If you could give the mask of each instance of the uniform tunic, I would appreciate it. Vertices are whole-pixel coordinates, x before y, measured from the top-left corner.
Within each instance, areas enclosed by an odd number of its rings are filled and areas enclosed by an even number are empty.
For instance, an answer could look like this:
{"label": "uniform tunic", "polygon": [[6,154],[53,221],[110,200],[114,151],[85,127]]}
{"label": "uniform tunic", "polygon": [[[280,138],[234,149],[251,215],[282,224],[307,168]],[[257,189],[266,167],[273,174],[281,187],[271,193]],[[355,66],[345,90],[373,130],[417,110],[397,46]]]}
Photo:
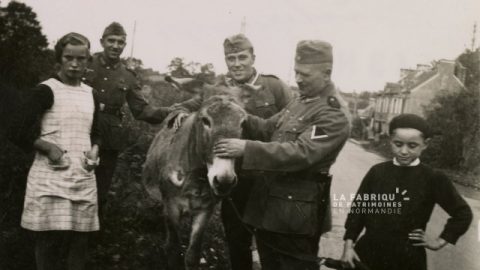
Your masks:
{"label": "uniform tunic", "polygon": [[100,111],[99,122],[102,132],[102,149],[117,151],[123,149],[124,141],[122,134],[122,117],[120,109],[127,102],[133,116],[137,119],[146,121],[152,123],[161,123],[168,113],[168,110],[164,108],[155,108],[149,105],[141,92],[141,86],[134,72],[130,70],[120,61],[114,64],[109,64],[104,58],[102,53],[96,53],[89,64],[88,69],[83,80],[87,84],[94,88],[94,94],[100,105]]}
{"label": "uniform tunic", "polygon": [[[301,224],[288,224],[289,220],[271,220],[268,207],[270,197],[281,197],[286,200],[301,201],[318,199],[316,184],[306,181],[309,175],[327,173],[349,136],[349,123],[346,110],[339,102],[333,84],[329,84],[320,96],[303,99],[299,97],[291,102],[278,114],[267,120],[254,117],[249,117],[247,121],[247,129],[256,138],[263,141],[247,141],[243,159],[243,169],[265,172],[265,181],[256,181],[247,205],[244,216],[244,221],[258,228],[280,232],[311,234],[311,230]],[[288,178],[293,181],[284,190],[282,180],[283,176],[278,173],[288,173]],[[311,223],[308,227],[314,226],[313,230],[320,229],[317,220],[311,220],[307,217],[301,220]],[[283,218],[294,221],[295,217],[287,214]],[[329,190],[323,190],[324,196],[328,196]],[[295,211],[291,214],[301,214],[301,211]],[[274,223],[285,222],[285,226]]]}
{"label": "uniform tunic", "polygon": [[35,159],[28,175],[27,187],[21,224],[23,228],[36,231],[56,230],[95,231],[99,229],[97,202],[97,192],[94,171],[86,171],[81,164],[85,152],[91,150],[91,135],[94,118],[95,106],[91,88],[83,83],[79,86],[69,86],[53,78],[42,83],[42,89],[46,96],[53,94],[54,103],[43,115],[41,122],[41,139],[57,145],[66,152],[71,161],[70,167],[63,170],[55,170],[48,165],[48,157],[40,153],[36,153]]}
{"label": "uniform tunic", "polygon": [[[408,234],[415,229],[425,229],[435,204],[439,204],[450,216],[440,237],[454,245],[459,237],[466,232],[472,219],[472,211],[465,201],[458,193],[449,179],[443,174],[435,171],[421,163],[417,166],[396,166],[390,161],[374,165],[364,178],[360,186],[345,225],[346,231],[344,239],[356,240],[365,227],[365,233],[355,245],[355,249],[361,260],[373,270],[387,269],[392,270],[417,270],[426,269],[426,259],[425,248],[412,246],[408,239]],[[390,206],[378,206],[366,205],[367,202],[385,202],[390,201]],[[377,195],[376,199],[371,198],[366,201],[365,196],[371,194]],[[378,212],[364,213],[367,209],[385,212]],[[379,198],[383,194],[389,194],[389,197]],[[385,213],[389,209],[397,212]]]}

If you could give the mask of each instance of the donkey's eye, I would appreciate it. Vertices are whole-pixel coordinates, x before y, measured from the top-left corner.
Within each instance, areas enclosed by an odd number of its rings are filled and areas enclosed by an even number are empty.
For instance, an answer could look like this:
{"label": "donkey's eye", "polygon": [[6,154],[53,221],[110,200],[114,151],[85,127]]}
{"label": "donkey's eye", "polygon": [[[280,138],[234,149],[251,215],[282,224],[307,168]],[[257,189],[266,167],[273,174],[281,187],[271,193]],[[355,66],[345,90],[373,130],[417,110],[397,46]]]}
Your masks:
{"label": "donkey's eye", "polygon": [[201,119],[203,124],[208,127],[211,127],[211,124],[209,119],[205,117],[202,117]]}

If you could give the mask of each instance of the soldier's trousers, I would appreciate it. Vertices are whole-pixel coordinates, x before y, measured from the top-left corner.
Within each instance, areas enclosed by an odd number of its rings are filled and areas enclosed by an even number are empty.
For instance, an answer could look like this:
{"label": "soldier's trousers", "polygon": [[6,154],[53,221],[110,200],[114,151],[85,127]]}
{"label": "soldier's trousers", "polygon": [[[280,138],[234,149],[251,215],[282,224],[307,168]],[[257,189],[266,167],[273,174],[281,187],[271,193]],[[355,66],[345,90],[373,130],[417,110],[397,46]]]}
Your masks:
{"label": "soldier's trousers", "polygon": [[[227,244],[229,249],[230,259],[232,270],[252,270],[252,251],[251,249],[253,236],[246,228],[231,205],[226,199],[222,203],[221,216],[225,232]],[[252,186],[253,180],[249,177],[239,175],[238,185],[235,187],[230,196],[241,217],[243,215],[246,203]]]}
{"label": "soldier's trousers", "polygon": [[320,234],[312,237],[283,234],[260,230],[256,230],[256,241],[261,262],[262,270],[289,270],[293,269],[298,270],[319,270],[319,265],[315,262],[301,260],[286,254],[297,255],[307,255],[312,257],[317,256],[319,249]]}
{"label": "soldier's trousers", "polygon": [[99,217],[101,224],[103,220],[104,208],[107,200],[107,196],[111,185],[113,176],[117,162],[119,152],[115,150],[103,150],[101,149],[99,153],[100,161],[99,166],[95,170],[96,179],[97,185]]}

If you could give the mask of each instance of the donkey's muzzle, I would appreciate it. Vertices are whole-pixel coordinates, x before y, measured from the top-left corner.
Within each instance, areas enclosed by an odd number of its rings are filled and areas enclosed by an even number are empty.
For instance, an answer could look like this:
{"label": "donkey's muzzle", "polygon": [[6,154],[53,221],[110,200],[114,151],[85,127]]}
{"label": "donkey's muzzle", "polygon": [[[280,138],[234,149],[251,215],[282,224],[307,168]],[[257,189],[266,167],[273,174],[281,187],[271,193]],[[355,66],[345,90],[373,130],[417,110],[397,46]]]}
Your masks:
{"label": "donkey's muzzle", "polygon": [[213,181],[213,186],[216,191],[217,196],[225,196],[229,195],[229,194],[238,181],[236,176],[228,177],[222,177],[214,176]]}

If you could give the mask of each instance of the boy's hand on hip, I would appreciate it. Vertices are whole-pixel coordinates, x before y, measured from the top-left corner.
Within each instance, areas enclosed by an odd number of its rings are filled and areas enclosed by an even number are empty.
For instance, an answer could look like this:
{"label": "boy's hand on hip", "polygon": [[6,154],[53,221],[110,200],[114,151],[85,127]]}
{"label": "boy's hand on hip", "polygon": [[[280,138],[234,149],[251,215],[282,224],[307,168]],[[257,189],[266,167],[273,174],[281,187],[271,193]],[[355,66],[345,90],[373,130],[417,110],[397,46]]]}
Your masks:
{"label": "boy's hand on hip", "polygon": [[345,270],[346,269],[354,269],[356,265],[355,266],[355,261],[360,262],[360,260],[353,247],[353,241],[349,239],[345,241],[343,252],[341,259],[340,259]]}
{"label": "boy's hand on hip", "polygon": [[425,233],[423,229],[416,229],[409,233],[409,239],[412,243],[412,246],[422,246],[429,249],[434,251],[438,250],[442,248],[447,244],[446,240],[443,239],[439,237],[433,238],[428,237]]}

